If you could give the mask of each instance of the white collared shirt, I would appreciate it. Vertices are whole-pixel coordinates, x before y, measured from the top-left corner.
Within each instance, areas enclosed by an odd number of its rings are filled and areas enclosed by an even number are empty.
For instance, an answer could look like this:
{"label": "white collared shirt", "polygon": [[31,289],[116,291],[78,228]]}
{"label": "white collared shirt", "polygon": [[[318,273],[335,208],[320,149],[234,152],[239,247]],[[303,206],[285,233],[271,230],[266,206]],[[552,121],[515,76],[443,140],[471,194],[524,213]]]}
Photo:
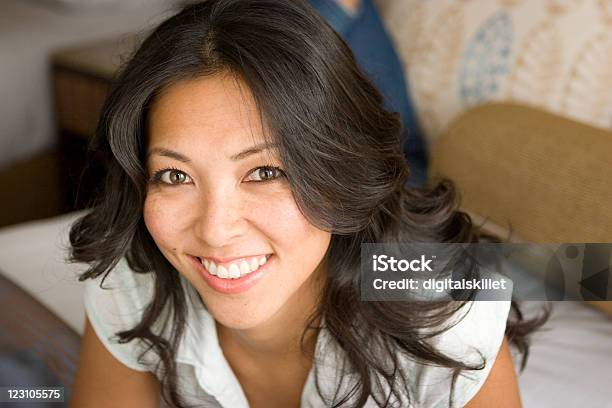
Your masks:
{"label": "white collared shirt", "polygon": [[[228,363],[219,344],[214,319],[196,297],[197,293],[188,281],[181,276],[181,281],[186,294],[188,312],[185,330],[175,357],[179,382],[180,393],[188,403],[203,407],[219,408],[248,408],[248,403],[240,384]],[[99,288],[101,277],[86,281],[84,301],[87,315],[98,337],[112,355],[125,365],[137,371],[150,371],[159,358],[150,351],[145,355],[142,362],[137,361],[142,347],[134,341],[126,344],[118,344],[115,333],[133,328],[140,320],[153,292],[153,274],[134,273],[123,258],[109,274],[103,285],[106,290]],[[503,339],[510,304],[509,300],[473,302],[462,309],[462,318],[458,323],[435,339],[436,348],[451,357],[465,362],[479,364],[485,357],[486,365],[482,370],[466,371],[457,378],[453,394],[454,406],[462,407],[474,396],[487,378]],[[446,368],[422,364],[400,356],[401,365],[409,380],[410,407],[448,407],[453,372]],[[318,335],[314,362],[320,387],[325,395],[332,395],[343,375],[340,370],[343,351],[323,327]],[[316,408],[329,406],[320,396],[315,385],[315,369],[309,373],[302,393],[301,404],[302,408]],[[371,396],[365,407],[378,407]]]}

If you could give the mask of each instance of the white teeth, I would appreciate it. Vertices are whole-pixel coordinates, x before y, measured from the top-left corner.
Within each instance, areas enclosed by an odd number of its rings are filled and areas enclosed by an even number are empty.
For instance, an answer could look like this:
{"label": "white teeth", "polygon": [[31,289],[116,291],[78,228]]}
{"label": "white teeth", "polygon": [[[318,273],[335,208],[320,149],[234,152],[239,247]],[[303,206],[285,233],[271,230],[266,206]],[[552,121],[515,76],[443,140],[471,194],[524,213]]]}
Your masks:
{"label": "white teeth", "polygon": [[242,259],[240,262],[234,262],[227,265],[217,265],[214,261],[206,259],[202,259],[201,262],[204,267],[210,274],[218,276],[219,278],[228,279],[236,279],[255,271],[267,262],[268,258],[264,255],[259,257],[255,257]]}
{"label": "white teeth", "polygon": [[234,263],[232,263],[229,267],[229,277],[234,279],[240,277],[240,270],[238,266]]}
{"label": "white teeth", "polygon": [[229,278],[229,271],[222,265],[218,267],[217,272],[217,276],[219,276],[221,278]]}
{"label": "white teeth", "polygon": [[245,260],[243,260],[240,264],[240,275],[242,276],[248,274],[251,270],[249,265],[247,261]]}

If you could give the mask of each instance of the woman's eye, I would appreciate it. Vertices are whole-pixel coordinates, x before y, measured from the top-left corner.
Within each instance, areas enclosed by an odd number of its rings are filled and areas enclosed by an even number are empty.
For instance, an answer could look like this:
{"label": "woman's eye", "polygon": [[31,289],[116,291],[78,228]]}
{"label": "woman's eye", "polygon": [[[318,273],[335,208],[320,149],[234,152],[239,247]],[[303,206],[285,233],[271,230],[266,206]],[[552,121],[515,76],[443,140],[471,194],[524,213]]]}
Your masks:
{"label": "woman's eye", "polygon": [[185,184],[192,181],[190,177],[184,172],[179,170],[173,169],[168,169],[157,172],[153,177],[153,181],[173,185]]}
{"label": "woman's eye", "polygon": [[246,181],[260,182],[265,181],[273,180],[284,175],[283,171],[280,168],[272,166],[263,166],[254,169],[250,172],[246,179]]}

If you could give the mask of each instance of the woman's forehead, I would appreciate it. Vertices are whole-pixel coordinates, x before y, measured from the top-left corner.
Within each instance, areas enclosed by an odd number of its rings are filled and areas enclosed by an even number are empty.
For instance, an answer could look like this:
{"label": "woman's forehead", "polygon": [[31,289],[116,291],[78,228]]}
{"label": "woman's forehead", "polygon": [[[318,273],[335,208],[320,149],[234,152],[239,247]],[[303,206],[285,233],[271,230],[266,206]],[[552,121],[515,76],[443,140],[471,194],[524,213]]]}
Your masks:
{"label": "woman's forehead", "polygon": [[226,146],[263,142],[264,132],[258,108],[248,87],[238,76],[227,74],[217,74],[178,82],[165,88],[155,99],[150,111],[148,121],[149,145],[162,144],[179,144],[200,142],[215,146],[228,145]]}

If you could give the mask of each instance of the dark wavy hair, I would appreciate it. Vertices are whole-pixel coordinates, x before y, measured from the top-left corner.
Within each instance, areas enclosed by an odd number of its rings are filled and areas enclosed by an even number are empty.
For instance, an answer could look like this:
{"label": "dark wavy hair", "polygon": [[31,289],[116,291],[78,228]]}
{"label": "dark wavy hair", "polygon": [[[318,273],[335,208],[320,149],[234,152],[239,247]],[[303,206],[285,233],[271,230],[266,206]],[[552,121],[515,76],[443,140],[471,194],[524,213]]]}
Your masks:
{"label": "dark wavy hair", "polygon": [[[250,88],[267,129],[266,137],[275,142],[297,205],[312,224],[333,233],[325,259],[327,271],[318,306],[304,332],[320,329],[316,324],[324,315],[324,326],[346,354],[346,365],[358,376],[345,395],[335,395],[329,406],[362,406],[370,395],[380,406],[407,405],[407,378],[399,366],[398,351],[420,362],[451,368],[456,377],[461,370],[482,369],[450,358],[431,345],[428,339],[448,329],[445,324],[466,302],[360,302],[360,243],[407,242],[476,242],[481,236],[465,213],[458,211],[457,195],[451,182],[443,181],[431,189],[407,188],[406,182],[409,172],[400,143],[401,125],[397,114],[384,109],[383,97],[357,65],[347,44],[303,1],[281,0],[213,0],[189,5],[157,27],[144,41],[116,78],[104,105],[90,152],[106,157],[107,173],[105,185],[92,205],[93,209],[74,224],[70,234],[72,260],[91,264],[89,269],[79,277],[81,281],[108,274],[123,256],[136,273],[153,273],[155,283],[153,299],[144,312],[142,321],[130,330],[117,333],[121,342],[140,341],[157,353],[163,366],[162,395],[167,404],[178,407],[186,406],[177,390],[175,355],[186,321],[186,298],[178,274],[157,248],[142,219],[147,180],[144,164],[149,108],[160,91],[178,81],[226,72],[241,78]],[[538,322],[525,322],[517,306],[513,304],[515,320],[507,325],[507,336],[527,355],[525,336]],[[172,326],[170,339],[151,330],[166,307],[172,311],[171,318],[161,323]]]}

